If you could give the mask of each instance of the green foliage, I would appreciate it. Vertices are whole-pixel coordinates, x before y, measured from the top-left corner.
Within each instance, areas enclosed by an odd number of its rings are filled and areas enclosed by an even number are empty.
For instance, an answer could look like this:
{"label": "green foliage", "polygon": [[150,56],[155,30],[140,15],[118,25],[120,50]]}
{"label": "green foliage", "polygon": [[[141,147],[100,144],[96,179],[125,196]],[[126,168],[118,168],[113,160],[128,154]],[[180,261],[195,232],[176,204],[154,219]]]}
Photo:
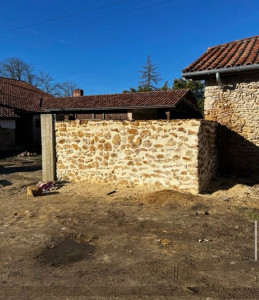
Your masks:
{"label": "green foliage", "polygon": [[174,79],[172,89],[190,89],[197,100],[197,101],[202,98],[204,97],[204,83],[200,81],[186,80],[180,78],[178,79]]}
{"label": "green foliage", "polygon": [[130,87],[130,88],[129,90],[125,90],[121,91],[124,93],[128,93],[143,92],[149,92],[154,90],[151,88],[138,86],[137,89]]}
{"label": "green foliage", "polygon": [[126,93],[130,93],[139,92],[134,88],[130,87],[130,89],[128,90],[124,90],[121,92]]}
{"label": "green foliage", "polygon": [[165,81],[164,85],[159,89],[162,90],[169,90],[170,88],[168,85],[168,81]]}
{"label": "green foliage", "polygon": [[138,87],[137,91],[140,92],[147,92],[154,91],[154,89],[150,87],[146,86],[147,87],[138,86]]}
{"label": "green foliage", "polygon": [[185,80],[181,78],[177,79],[174,79],[172,87],[172,89],[190,89],[195,98],[197,102],[197,105],[202,114],[204,114],[204,83],[201,81]]}
{"label": "green foliage", "polygon": [[130,92],[136,92],[136,89],[135,89],[131,87],[130,90]]}
{"label": "green foliage", "polygon": [[251,216],[252,220],[259,220],[259,213],[255,213]]}
{"label": "green foliage", "polygon": [[204,117],[204,100],[206,99],[202,98],[200,99],[198,99],[197,103],[198,107]]}

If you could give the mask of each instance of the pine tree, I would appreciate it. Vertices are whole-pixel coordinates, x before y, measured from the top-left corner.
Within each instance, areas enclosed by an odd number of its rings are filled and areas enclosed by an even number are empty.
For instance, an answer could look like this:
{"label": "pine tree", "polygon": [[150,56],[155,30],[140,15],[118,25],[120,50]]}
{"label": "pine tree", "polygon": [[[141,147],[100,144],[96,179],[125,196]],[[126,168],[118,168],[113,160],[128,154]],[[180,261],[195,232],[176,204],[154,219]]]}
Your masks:
{"label": "pine tree", "polygon": [[156,90],[157,88],[158,81],[161,80],[159,76],[161,75],[155,70],[158,68],[155,64],[153,64],[151,63],[150,56],[147,56],[147,61],[145,66],[143,66],[143,70],[138,72],[140,72],[142,74],[140,78],[143,79],[139,82],[139,86],[138,90],[143,91],[149,91]]}

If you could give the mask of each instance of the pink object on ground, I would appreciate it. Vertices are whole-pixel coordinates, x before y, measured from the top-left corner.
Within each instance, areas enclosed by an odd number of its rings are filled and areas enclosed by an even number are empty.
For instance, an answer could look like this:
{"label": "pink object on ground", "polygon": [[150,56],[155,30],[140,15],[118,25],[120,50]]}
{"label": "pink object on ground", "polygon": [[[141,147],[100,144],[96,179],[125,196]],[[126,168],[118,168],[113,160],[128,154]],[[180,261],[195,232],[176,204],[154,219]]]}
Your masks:
{"label": "pink object on ground", "polygon": [[40,187],[45,193],[45,191],[49,191],[51,188],[55,186],[54,182],[50,181],[48,182],[46,182],[39,185],[39,189]]}

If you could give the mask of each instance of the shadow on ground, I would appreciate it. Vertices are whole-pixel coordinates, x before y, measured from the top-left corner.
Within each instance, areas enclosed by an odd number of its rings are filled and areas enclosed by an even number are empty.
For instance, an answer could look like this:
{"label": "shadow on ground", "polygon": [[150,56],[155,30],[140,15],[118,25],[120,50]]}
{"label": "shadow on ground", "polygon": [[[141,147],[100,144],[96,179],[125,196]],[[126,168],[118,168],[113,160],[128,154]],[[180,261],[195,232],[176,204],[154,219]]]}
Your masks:
{"label": "shadow on ground", "polygon": [[235,185],[240,184],[250,186],[252,187],[253,186],[259,185],[259,176],[237,177],[233,175],[231,176],[230,174],[226,176],[219,176],[213,179],[211,183],[209,188],[207,189],[206,193],[210,194],[220,190],[228,190],[235,186]]}
{"label": "shadow on ground", "polygon": [[0,166],[0,174],[2,175],[14,173],[19,172],[29,172],[41,170],[41,166],[13,166],[9,167],[5,166]]}
{"label": "shadow on ground", "polygon": [[9,186],[13,184],[9,181],[7,180],[6,180],[0,180],[0,186]]}

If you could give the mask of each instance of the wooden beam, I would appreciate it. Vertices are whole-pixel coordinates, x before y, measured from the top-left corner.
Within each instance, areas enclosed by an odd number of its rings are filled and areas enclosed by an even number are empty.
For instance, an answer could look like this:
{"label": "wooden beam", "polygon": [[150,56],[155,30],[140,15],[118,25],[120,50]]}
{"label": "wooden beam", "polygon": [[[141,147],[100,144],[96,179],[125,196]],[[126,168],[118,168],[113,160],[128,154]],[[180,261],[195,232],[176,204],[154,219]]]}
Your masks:
{"label": "wooden beam", "polygon": [[171,114],[170,110],[168,111],[166,111],[167,120],[169,121],[171,116]]}
{"label": "wooden beam", "polygon": [[43,181],[55,181],[56,179],[56,161],[55,140],[55,130],[54,115],[50,114],[41,114],[41,129],[42,151],[42,173]]}

